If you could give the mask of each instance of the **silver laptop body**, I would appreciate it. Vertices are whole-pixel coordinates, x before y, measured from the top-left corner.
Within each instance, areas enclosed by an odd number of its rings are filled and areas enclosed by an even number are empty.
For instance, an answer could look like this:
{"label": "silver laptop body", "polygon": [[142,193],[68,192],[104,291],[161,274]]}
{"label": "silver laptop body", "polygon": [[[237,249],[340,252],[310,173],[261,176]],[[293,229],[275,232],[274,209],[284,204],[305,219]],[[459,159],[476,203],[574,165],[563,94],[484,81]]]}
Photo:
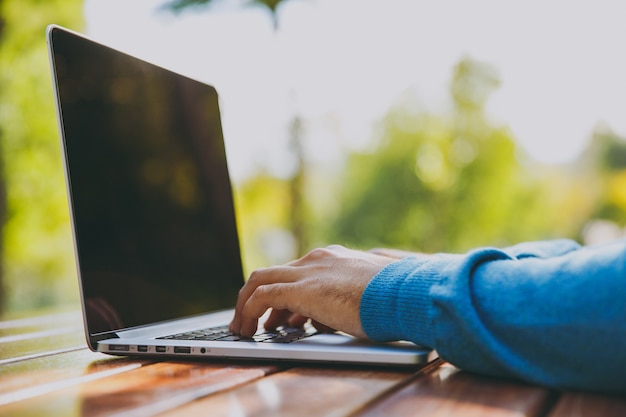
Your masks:
{"label": "silver laptop body", "polygon": [[242,341],[231,335],[218,340],[207,340],[204,330],[226,325],[231,320],[238,291],[244,281],[232,194],[222,134],[217,92],[213,87],[108,47],[70,30],[52,24],[46,32],[63,154],[86,337],[91,350],[118,355],[176,356],[206,358],[305,361],[390,365],[416,365],[426,362],[430,350],[404,342],[380,344],[359,340],[344,334],[314,334],[311,328],[288,343],[264,338]]}

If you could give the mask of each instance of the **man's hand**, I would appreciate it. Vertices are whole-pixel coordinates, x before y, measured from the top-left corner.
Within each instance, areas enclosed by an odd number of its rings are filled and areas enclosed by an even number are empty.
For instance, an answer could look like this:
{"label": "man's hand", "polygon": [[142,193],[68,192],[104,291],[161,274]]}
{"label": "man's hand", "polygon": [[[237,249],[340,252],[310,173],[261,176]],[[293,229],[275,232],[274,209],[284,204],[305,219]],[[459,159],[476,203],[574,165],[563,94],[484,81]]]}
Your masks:
{"label": "man's hand", "polygon": [[309,317],[318,329],[323,330],[331,329],[340,330],[358,337],[366,337],[360,321],[360,301],[367,284],[383,267],[398,259],[393,257],[380,255],[372,252],[363,252],[335,245],[323,249],[316,249],[299,259],[285,265],[255,270],[240,291],[235,311],[235,315],[230,325],[230,331],[249,337],[256,332],[259,319],[269,308],[273,309],[265,325],[265,329],[274,329],[280,325],[302,326]]}

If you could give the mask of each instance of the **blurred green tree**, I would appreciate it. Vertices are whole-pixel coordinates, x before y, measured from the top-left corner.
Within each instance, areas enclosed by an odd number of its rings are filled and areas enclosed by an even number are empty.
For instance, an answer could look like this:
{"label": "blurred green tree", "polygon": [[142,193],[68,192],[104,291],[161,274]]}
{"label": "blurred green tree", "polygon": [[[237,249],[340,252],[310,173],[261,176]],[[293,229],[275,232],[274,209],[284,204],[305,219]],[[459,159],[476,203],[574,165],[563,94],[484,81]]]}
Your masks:
{"label": "blurred green tree", "polygon": [[597,203],[593,214],[594,218],[612,222],[622,228],[626,227],[626,138],[621,137],[608,128],[598,128],[594,134],[587,150],[578,164],[578,168],[596,177]]}
{"label": "blurred green tree", "polygon": [[0,15],[4,24],[0,33],[0,119],[4,172],[0,184],[7,184],[7,213],[3,236],[3,261],[5,302],[4,310],[14,311],[69,302],[77,298],[74,264],[62,165],[54,107],[45,37],[46,25],[56,23],[79,30],[83,23],[82,0],[52,0],[44,2],[36,0],[5,0],[0,3]]}
{"label": "blurred green tree", "polygon": [[289,248],[293,247],[292,234],[286,233],[289,229],[290,207],[290,180],[274,177],[264,172],[260,172],[237,187],[235,197],[238,214],[238,224],[245,271],[249,272],[264,265],[286,262],[296,254]]}
{"label": "blurred green tree", "polygon": [[[454,109],[449,116],[436,116],[416,108],[414,99],[407,95],[386,117],[382,123],[378,147],[370,152],[352,155],[349,159],[339,196],[338,214],[326,229],[329,240],[364,248],[387,246],[427,251],[464,251],[476,245],[505,245],[524,240],[562,236],[575,237],[581,228],[580,221],[589,214],[590,204],[577,204],[568,221],[561,221],[560,208],[573,205],[571,199],[585,199],[573,191],[572,183],[526,162],[507,128],[493,125],[483,113],[490,94],[500,85],[497,73],[489,65],[465,58],[455,67],[450,89]],[[552,186],[561,186],[561,192],[554,197]]]}
{"label": "blurred green tree", "polygon": [[[6,220],[7,209],[6,186],[6,181],[4,163],[4,150],[2,145],[3,139],[3,131],[0,126],[0,236],[4,236],[4,224]],[[5,300],[6,296],[4,281],[4,239],[0,237],[0,312],[4,311]],[[4,32],[5,20],[2,13],[3,9],[3,0],[0,0],[0,49],[3,42],[4,36]],[[0,98],[2,94],[3,86],[0,83]]]}

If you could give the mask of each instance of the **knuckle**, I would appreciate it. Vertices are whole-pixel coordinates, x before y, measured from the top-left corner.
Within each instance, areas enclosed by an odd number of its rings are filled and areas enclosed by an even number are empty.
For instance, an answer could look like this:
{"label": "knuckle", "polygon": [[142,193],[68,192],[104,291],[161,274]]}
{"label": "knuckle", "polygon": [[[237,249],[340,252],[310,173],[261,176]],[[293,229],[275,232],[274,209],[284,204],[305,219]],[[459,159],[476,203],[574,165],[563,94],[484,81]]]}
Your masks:
{"label": "knuckle", "polygon": [[265,273],[266,269],[262,268],[260,269],[254,270],[250,275],[247,281],[247,283],[252,284],[250,285],[255,285],[261,282],[266,274]]}
{"label": "knuckle", "polygon": [[317,248],[310,251],[305,257],[311,259],[319,259],[328,257],[333,256],[333,250],[327,247],[328,248]]}
{"label": "knuckle", "polygon": [[238,292],[238,298],[241,298],[245,296],[246,293],[247,295],[247,289],[244,285],[244,287],[241,287]]}
{"label": "knuckle", "polygon": [[265,269],[257,269],[251,273],[243,286],[239,290],[239,297],[247,298],[253,293],[260,287],[262,287],[266,276]]}
{"label": "knuckle", "polygon": [[280,288],[279,286],[275,285],[267,285],[265,286],[257,287],[252,296],[256,299],[254,300],[259,300],[261,301],[266,300],[274,295],[278,292],[276,288]]}
{"label": "knuckle", "polygon": [[345,248],[343,245],[336,244],[332,244],[332,245],[327,246],[327,249],[331,251],[334,251],[346,249]]}
{"label": "knuckle", "polygon": [[272,285],[267,285],[256,288],[246,303],[246,307],[250,308],[254,310],[263,311],[270,307],[280,309],[284,308],[285,304],[284,293],[284,286],[279,284],[274,284]]}

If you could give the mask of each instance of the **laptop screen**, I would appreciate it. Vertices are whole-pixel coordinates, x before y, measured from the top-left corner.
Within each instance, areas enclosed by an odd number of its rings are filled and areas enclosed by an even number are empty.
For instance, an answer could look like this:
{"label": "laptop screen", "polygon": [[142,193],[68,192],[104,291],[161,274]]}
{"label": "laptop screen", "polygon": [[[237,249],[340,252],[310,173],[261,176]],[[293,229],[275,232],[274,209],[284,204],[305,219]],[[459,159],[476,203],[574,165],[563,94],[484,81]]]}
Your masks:
{"label": "laptop screen", "polygon": [[80,279],[84,306],[90,335],[184,317],[234,306],[243,277],[230,183],[221,128],[217,94],[214,88],[135,58],[56,27],[50,29],[51,61],[55,78]]}

